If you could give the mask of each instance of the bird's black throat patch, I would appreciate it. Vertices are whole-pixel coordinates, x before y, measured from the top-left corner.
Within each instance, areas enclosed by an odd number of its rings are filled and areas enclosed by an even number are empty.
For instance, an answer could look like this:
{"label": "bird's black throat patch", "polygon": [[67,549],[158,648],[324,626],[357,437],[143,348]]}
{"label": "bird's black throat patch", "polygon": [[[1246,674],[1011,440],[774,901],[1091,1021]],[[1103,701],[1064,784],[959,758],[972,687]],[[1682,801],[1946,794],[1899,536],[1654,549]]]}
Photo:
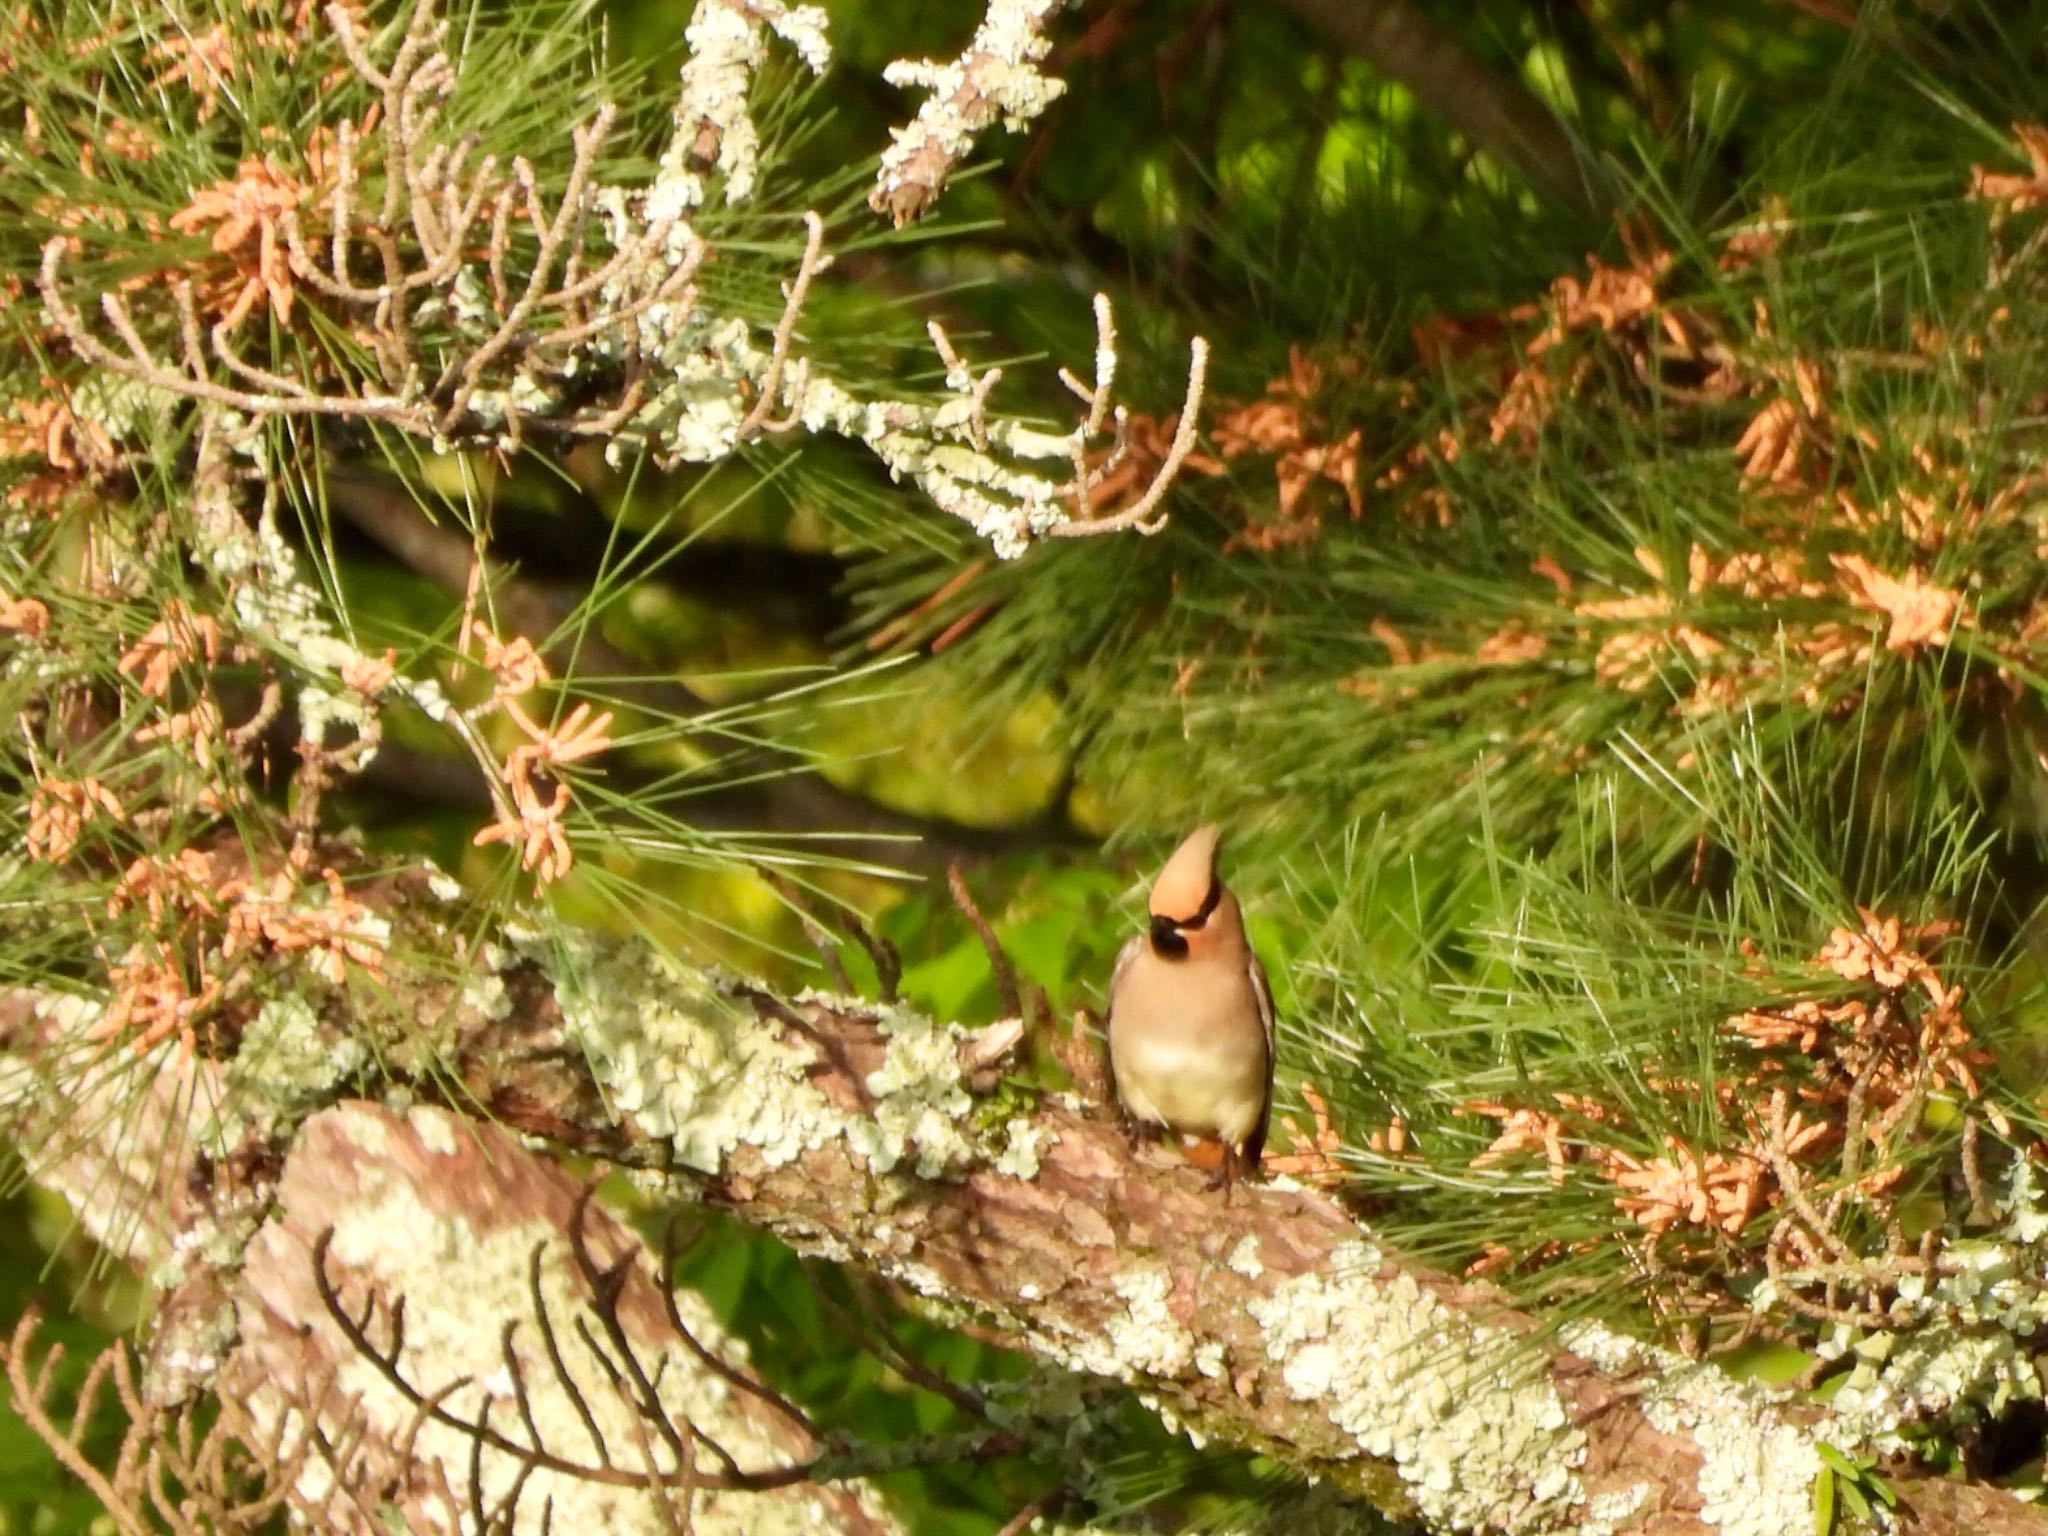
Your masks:
{"label": "bird's black throat patch", "polygon": [[1167,959],[1180,959],[1186,956],[1189,948],[1187,940],[1179,930],[1180,926],[1175,920],[1167,917],[1153,917],[1149,933],[1151,946],[1155,954]]}

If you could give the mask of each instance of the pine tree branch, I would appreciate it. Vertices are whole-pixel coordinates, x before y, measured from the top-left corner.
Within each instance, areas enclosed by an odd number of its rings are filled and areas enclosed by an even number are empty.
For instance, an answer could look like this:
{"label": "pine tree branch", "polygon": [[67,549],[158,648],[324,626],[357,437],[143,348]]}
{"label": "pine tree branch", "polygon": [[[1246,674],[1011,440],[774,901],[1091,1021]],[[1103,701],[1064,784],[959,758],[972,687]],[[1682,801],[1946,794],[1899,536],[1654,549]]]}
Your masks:
{"label": "pine tree branch", "polygon": [[[702,828],[832,836],[834,851],[852,859],[937,877],[954,861],[978,862],[1013,854],[1094,846],[1066,821],[1064,801],[1055,801],[1023,826],[977,827],[943,818],[901,813],[825,781],[796,755],[762,743],[743,748],[728,737],[701,742],[733,782],[691,795],[688,819]],[[486,579],[501,627],[532,642],[553,665],[605,677],[607,698],[684,721],[711,711],[710,703],[679,679],[646,677],[643,665],[606,641],[592,624],[576,624],[574,604],[546,584],[491,564]],[[477,553],[472,542],[451,526],[435,523],[397,486],[338,472],[327,478],[328,502],[343,519],[421,576],[458,598],[467,590]],[[629,793],[635,779],[629,764],[615,763],[608,771]],[[403,788],[403,777],[388,780]]]}
{"label": "pine tree branch", "polygon": [[[904,1527],[856,1480],[864,1465],[759,1378],[693,1295],[670,1295],[642,1238],[595,1207],[575,1177],[494,1125],[421,1104],[405,1112],[352,1101],[311,1115],[279,1168],[208,1171],[187,1137],[131,1226],[100,1233],[145,1262],[176,1261],[142,1374],[142,1397],[153,1410],[176,1416],[203,1390],[218,1399],[234,1436],[254,1453],[239,1473],[289,1501],[298,1528],[372,1536],[396,1513],[413,1532],[588,1530],[624,1533],[799,1528],[888,1536]],[[120,1471],[94,1486],[123,1529],[150,1530],[144,1484]],[[122,1449],[123,1468],[158,1458],[164,1429],[139,1423]],[[158,1126],[181,1119],[174,1073],[150,1086]],[[106,1188],[59,1180],[89,1222],[108,1209]],[[97,1178],[84,1156],[49,1166]],[[216,1234],[210,1253],[190,1245],[200,1230]]]}
{"label": "pine tree branch", "polygon": [[1072,0],[990,0],[986,16],[960,57],[944,64],[928,60],[897,60],[884,75],[894,85],[924,87],[932,92],[910,123],[895,131],[891,147],[884,153],[869,204],[899,227],[917,219],[938,195],[984,131],[1001,121],[1016,130],[1037,116],[1064,91],[1063,83],[1043,76],[1036,67],[1051,46],[1044,33],[1053,15]]}
{"label": "pine tree branch", "polygon": [[[67,1194],[102,1239],[155,1234],[132,1248],[142,1261],[187,1250],[202,1225],[221,1259],[206,1294],[233,1297],[258,1283],[283,1332],[315,1320],[303,1258],[307,1231],[354,1222],[366,1234],[334,1248],[355,1263],[370,1248],[441,1253],[450,1288],[467,1288],[502,1194],[422,1168],[401,1200],[362,1159],[393,1126],[382,1110],[311,1107],[346,1089],[441,1097],[456,1116],[406,1122],[421,1145],[443,1158],[496,1128],[637,1168],[674,1197],[705,1200],[806,1250],[850,1262],[982,1319],[984,1327],[1048,1363],[1123,1384],[1206,1436],[1257,1449],[1399,1515],[1448,1529],[1574,1532],[1598,1516],[1616,1533],[1804,1529],[1823,1444],[1855,1444],[1851,1423],[1585,1324],[1550,1334],[1487,1290],[1405,1264],[1332,1200],[1286,1187],[1249,1188],[1228,1202],[1185,1164],[1057,1102],[981,1129],[968,1086],[978,1042],[897,1009],[811,993],[795,997],[657,960],[642,949],[556,936],[484,978],[385,973],[378,985],[415,1025],[409,1054],[386,1052],[366,1079],[269,1097],[254,1072],[237,1076],[237,1124],[273,1130],[199,1156],[223,1070],[211,1062],[158,1070],[147,1093],[162,1104],[156,1162],[135,1166],[137,1138],[53,1075],[17,1070],[0,1087],[0,1115],[24,1136],[34,1177]],[[1902,1531],[2048,1533],[2048,1516],[1992,1488],[1900,1478]],[[93,1022],[94,1010],[18,991],[0,1004],[0,1043],[18,1063],[51,1062]],[[438,903],[411,877],[378,886],[376,897],[414,932]],[[205,1358],[183,1329],[206,1310],[189,1304],[159,1327],[155,1361]],[[311,1037],[291,1043],[315,1071],[349,1054]]]}
{"label": "pine tree branch", "polygon": [[1294,13],[1332,45],[1366,60],[1377,70],[1408,88],[1424,109],[1503,162],[1548,197],[1583,214],[1600,217],[1609,204],[1568,135],[1560,127],[1553,113],[1515,78],[1492,69],[1476,57],[1458,37],[1409,0],[1283,0]]}

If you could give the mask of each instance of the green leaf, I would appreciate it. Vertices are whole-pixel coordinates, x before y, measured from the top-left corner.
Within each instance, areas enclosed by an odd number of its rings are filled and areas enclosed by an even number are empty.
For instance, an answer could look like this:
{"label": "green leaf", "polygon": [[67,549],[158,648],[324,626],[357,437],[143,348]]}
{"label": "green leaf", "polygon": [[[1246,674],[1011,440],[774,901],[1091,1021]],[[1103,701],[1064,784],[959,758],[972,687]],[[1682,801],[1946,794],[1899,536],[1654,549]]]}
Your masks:
{"label": "green leaf", "polygon": [[687,1282],[722,1321],[730,1325],[747,1290],[754,1249],[750,1242],[712,1241],[704,1243],[687,1255],[679,1268],[678,1278]]}
{"label": "green leaf", "polygon": [[1006,949],[1021,977],[1044,988],[1057,1007],[1064,1000],[1069,966],[1076,957],[1075,932],[1083,914],[1071,909],[1034,917],[1005,930],[1001,936]]}
{"label": "green leaf", "polygon": [[1846,1479],[1854,1480],[1860,1476],[1861,1470],[1856,1463],[1835,1447],[1827,1442],[1818,1442],[1816,1446],[1817,1452],[1825,1464]]}
{"label": "green leaf", "polygon": [[967,1001],[991,982],[987,957],[976,938],[959,942],[935,958],[904,969],[903,992],[937,1019],[956,1020],[963,1018]]}
{"label": "green leaf", "polygon": [[1845,1477],[1840,1481],[1840,1489],[1842,1496],[1858,1519],[1867,1522],[1871,1517],[1871,1505],[1862,1490],[1858,1480]]}

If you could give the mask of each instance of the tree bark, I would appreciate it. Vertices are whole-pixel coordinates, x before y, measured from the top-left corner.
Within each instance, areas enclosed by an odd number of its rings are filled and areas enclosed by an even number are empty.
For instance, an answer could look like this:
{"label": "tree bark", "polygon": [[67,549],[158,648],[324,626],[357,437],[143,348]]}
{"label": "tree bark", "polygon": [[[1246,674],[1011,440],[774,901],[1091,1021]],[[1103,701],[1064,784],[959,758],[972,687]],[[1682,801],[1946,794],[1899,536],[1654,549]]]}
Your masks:
{"label": "tree bark", "polygon": [[[331,1021],[288,1043],[260,1018],[243,1040],[315,1054],[329,1081],[270,1088],[242,1065],[155,1059],[142,1106],[113,1117],[90,1112],[122,1079],[67,1080],[63,1066],[94,1010],[19,990],[0,1008],[0,1107],[32,1149],[34,1175],[71,1196],[94,1228],[171,1282],[149,1362],[156,1388],[171,1398],[210,1385],[257,1409],[267,1382],[365,1380],[312,1276],[321,1232],[344,1298],[404,1296],[411,1323],[451,1296],[470,1322],[409,1328],[406,1362],[423,1388],[490,1371],[520,1288],[508,1277],[569,1220],[573,1185],[545,1158],[590,1153],[633,1169],[659,1197],[710,1202],[808,1252],[862,1267],[957,1310],[1048,1363],[1124,1384],[1191,1432],[1259,1450],[1432,1529],[1697,1535],[1809,1530],[1820,1443],[1856,1444],[1850,1425],[1588,1323],[1550,1332],[1488,1291],[1405,1263],[1331,1198],[1283,1184],[1211,1192],[1199,1171],[1054,1098],[990,1126],[976,1095],[1021,1027],[964,1032],[886,1004],[808,994],[794,998],[664,961],[637,947],[552,934],[462,980],[423,970],[404,984],[416,1038],[352,1071]],[[1899,1476],[1900,1530],[2002,1536],[2048,1532],[2048,1516],[1993,1488]],[[886,1517],[854,1494],[817,1492],[843,1529],[874,1529]],[[405,1496],[417,1529],[454,1529],[431,1479]],[[788,1427],[754,1425],[743,1443],[763,1460],[790,1453]],[[210,1121],[198,1080],[235,1105],[239,1139]],[[444,1470],[458,1448],[421,1431],[409,1450]],[[405,1414],[388,1404],[372,1417],[386,1446],[404,1446]],[[385,902],[431,906],[424,881],[383,886]],[[591,1242],[606,1255],[630,1253],[629,1236],[611,1225]],[[405,1111],[343,1098],[371,1086]],[[134,1158],[140,1141],[180,1153]],[[53,1140],[61,1125],[97,1127]]]}
{"label": "tree bark", "polygon": [[1585,214],[1599,216],[1608,204],[1585,161],[1549,109],[1516,78],[1488,67],[1456,36],[1410,0],[1282,0],[1285,5],[1331,44],[1363,59],[1387,77],[1407,87],[1424,110],[1502,161],[1545,196]]}

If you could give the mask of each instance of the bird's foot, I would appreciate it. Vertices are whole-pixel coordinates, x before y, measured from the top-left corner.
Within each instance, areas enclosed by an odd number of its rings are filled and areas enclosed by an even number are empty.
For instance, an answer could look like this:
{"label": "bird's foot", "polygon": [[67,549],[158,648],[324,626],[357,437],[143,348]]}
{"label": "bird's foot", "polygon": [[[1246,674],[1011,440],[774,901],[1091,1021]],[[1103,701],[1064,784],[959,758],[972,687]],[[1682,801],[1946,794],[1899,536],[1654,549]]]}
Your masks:
{"label": "bird's foot", "polygon": [[1139,1120],[1121,1107],[1116,1107],[1115,1122],[1123,1137],[1129,1150],[1134,1156],[1155,1139],[1156,1128]]}
{"label": "bird's foot", "polygon": [[1226,1207],[1232,1203],[1232,1195],[1237,1179],[1237,1160],[1234,1150],[1225,1145],[1217,1168],[1207,1182],[1206,1189],[1213,1191],[1220,1188],[1223,1193],[1223,1200]]}

